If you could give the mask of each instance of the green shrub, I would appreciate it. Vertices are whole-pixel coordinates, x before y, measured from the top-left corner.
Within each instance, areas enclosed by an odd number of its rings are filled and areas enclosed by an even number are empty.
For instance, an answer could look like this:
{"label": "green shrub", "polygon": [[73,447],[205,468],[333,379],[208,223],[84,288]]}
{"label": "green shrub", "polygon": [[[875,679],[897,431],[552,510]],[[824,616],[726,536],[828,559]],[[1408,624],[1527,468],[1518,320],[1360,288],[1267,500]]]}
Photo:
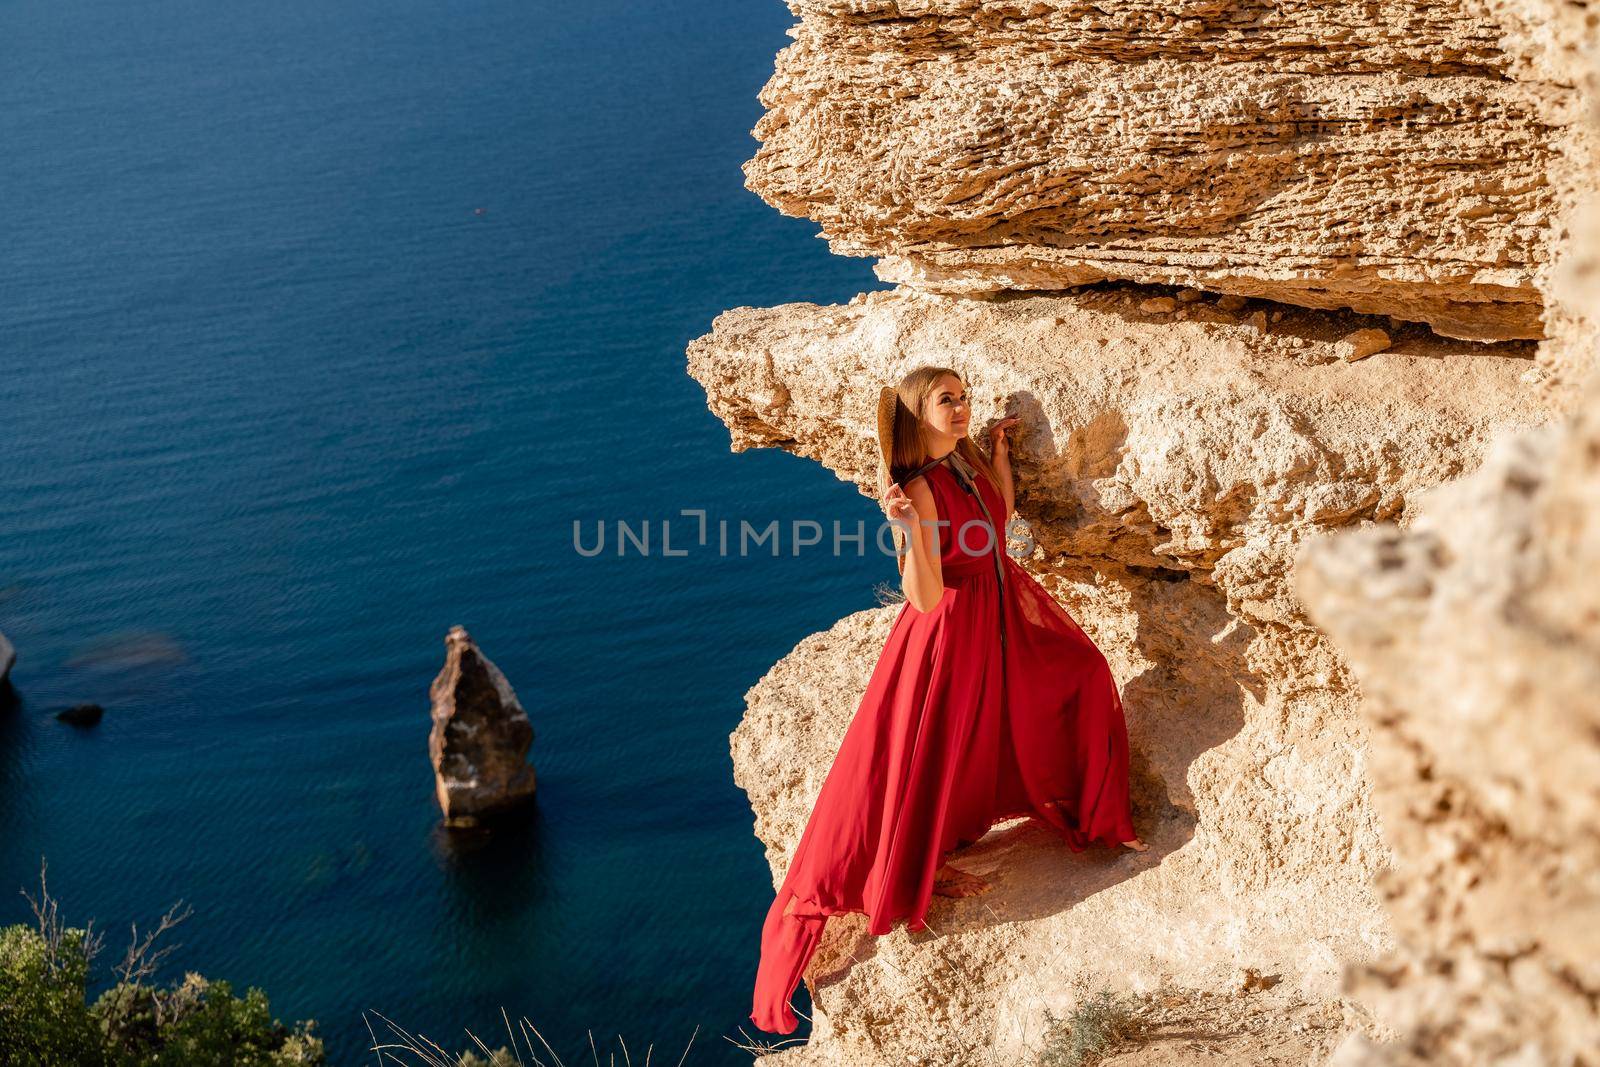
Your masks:
{"label": "green shrub", "polygon": [[322,1040],[312,1035],[313,1020],[291,1029],[272,1018],[266,994],[254,986],[238,998],[226,981],[212,981],[192,972],[167,988],[151,981],[158,963],[171,949],[154,950],[154,940],[188,915],[169,911],[153,933],[140,940],[136,926],[129,951],[113,972],[115,981],[91,1006],[86,1003],[91,967],[102,941],[91,928],[66,927],[46,889],[41,868],[41,899],[32,899],[37,927],[21,924],[0,928],[0,1062],[11,1067],[313,1067],[326,1063]]}
{"label": "green shrub", "polygon": [[1134,1034],[1135,1022],[1132,1010],[1124,1000],[1103,989],[1096,995],[1081,1002],[1067,1019],[1061,1020],[1047,1009],[1045,1013],[1047,1026],[1038,1067],[1090,1067]]}
{"label": "green shrub", "polygon": [[35,931],[21,924],[0,929],[0,1063],[32,1067],[73,1067],[88,1062],[85,1052],[98,1046],[98,1032],[85,1003],[84,991],[88,972],[88,960],[84,951],[86,930],[69,929],[55,950]]}
{"label": "green shrub", "polygon": [[310,1035],[314,1021],[293,1032],[271,1017],[267,996],[258,988],[250,987],[242,998],[233,995],[229,982],[208,980],[191,971],[182,982],[165,991],[136,983],[120,983],[102,995],[90,1011],[100,1026],[109,1067],[283,1067],[324,1062],[321,1040]]}

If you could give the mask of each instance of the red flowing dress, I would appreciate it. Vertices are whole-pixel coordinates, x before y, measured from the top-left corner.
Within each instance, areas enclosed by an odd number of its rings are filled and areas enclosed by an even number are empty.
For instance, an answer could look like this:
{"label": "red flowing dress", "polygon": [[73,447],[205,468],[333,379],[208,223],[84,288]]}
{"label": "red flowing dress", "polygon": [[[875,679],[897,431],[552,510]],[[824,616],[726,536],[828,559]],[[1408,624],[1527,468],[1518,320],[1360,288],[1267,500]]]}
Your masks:
{"label": "red flowing dress", "polygon": [[[949,852],[978,840],[997,822],[1028,814],[1055,828],[1074,852],[1100,841],[1111,847],[1135,838],[1130,809],[1127,736],[1120,694],[1104,655],[1057,601],[1008,555],[973,496],[944,461],[924,471],[938,509],[937,536],[945,592],[929,612],[903,604],[817,798],[763,927],[751,1019],[763,1031],[788,1034],[798,1027],[789,1000],[820,940],[828,916],[852,911],[867,914],[869,933],[881,936],[902,918],[911,930],[924,930],[936,872]],[[981,472],[975,482],[992,516],[1003,515],[1004,496]]]}

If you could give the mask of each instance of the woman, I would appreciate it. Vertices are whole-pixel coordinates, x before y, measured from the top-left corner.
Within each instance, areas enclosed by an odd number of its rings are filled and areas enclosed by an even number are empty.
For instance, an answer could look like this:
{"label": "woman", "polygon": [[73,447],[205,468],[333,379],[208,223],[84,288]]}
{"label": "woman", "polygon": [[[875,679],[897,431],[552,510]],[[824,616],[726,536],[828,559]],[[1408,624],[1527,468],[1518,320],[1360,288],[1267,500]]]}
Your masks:
{"label": "woman", "polygon": [[1055,828],[1074,852],[1095,841],[1145,850],[1132,825],[1128,781],[1128,749],[1121,699],[1105,658],[1060,605],[1004,551],[1005,524],[1015,502],[1006,431],[1018,420],[1003,418],[990,432],[991,463],[967,435],[970,411],[962,380],[949,368],[922,366],[882,393],[878,418],[885,514],[907,528],[908,548],[899,558],[905,600],[821,790],[763,927],[752,1019],[762,1030],[788,1034],[798,1025],[789,1000],[831,914],[865,912],[870,934],[882,935],[901,917],[920,931],[933,894],[967,897],[990,888],[981,878],[942,862],[949,852],[976,841],[996,822],[1028,814]]}

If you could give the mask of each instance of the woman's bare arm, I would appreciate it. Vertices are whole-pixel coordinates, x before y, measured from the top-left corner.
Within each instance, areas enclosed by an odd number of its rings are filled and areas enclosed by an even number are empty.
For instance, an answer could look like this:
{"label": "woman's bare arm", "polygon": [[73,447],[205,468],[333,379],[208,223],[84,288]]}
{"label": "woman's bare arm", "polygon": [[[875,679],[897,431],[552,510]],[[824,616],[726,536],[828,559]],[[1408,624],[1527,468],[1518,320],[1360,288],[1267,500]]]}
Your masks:
{"label": "woman's bare arm", "polygon": [[1014,496],[1014,479],[1009,457],[1009,432],[1020,420],[1015,416],[1009,416],[999,421],[990,431],[990,462],[995,474],[998,487],[1004,500],[1005,514],[995,521],[1001,527],[1000,536],[1005,537],[1005,530],[1015,505]]}
{"label": "woman's bare arm", "polygon": [[936,606],[944,592],[939,547],[947,531],[937,525],[939,519],[937,505],[924,477],[912,480],[905,490],[917,513],[909,544],[902,584],[906,598],[918,611],[929,612]]}
{"label": "woman's bare arm", "polygon": [[1004,514],[996,519],[996,524],[1001,527],[1001,535],[1004,536],[1004,529],[1014,509],[1014,481],[1008,453],[1003,449],[999,455],[990,459],[998,480],[998,486],[1004,501]]}

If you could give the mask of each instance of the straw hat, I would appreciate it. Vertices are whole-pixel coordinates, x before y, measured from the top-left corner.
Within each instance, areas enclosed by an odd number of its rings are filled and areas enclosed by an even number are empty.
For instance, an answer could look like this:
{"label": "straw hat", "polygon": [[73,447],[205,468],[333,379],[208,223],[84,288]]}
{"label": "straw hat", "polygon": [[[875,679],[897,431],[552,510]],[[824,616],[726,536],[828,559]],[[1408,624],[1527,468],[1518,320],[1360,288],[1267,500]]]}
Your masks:
{"label": "straw hat", "polygon": [[[887,492],[892,482],[892,469],[894,454],[896,415],[900,404],[897,391],[893,386],[885,386],[880,391],[876,413],[879,454],[879,488],[880,496]],[[908,549],[905,532],[897,524],[892,533],[895,549],[897,566],[903,575],[905,566],[905,553]]]}
{"label": "straw hat", "polygon": [[896,419],[899,402],[897,390],[891,386],[885,386],[880,390],[876,415],[880,465],[879,470],[879,484],[880,492],[887,490],[892,481],[892,468],[895,442],[894,438]]}

